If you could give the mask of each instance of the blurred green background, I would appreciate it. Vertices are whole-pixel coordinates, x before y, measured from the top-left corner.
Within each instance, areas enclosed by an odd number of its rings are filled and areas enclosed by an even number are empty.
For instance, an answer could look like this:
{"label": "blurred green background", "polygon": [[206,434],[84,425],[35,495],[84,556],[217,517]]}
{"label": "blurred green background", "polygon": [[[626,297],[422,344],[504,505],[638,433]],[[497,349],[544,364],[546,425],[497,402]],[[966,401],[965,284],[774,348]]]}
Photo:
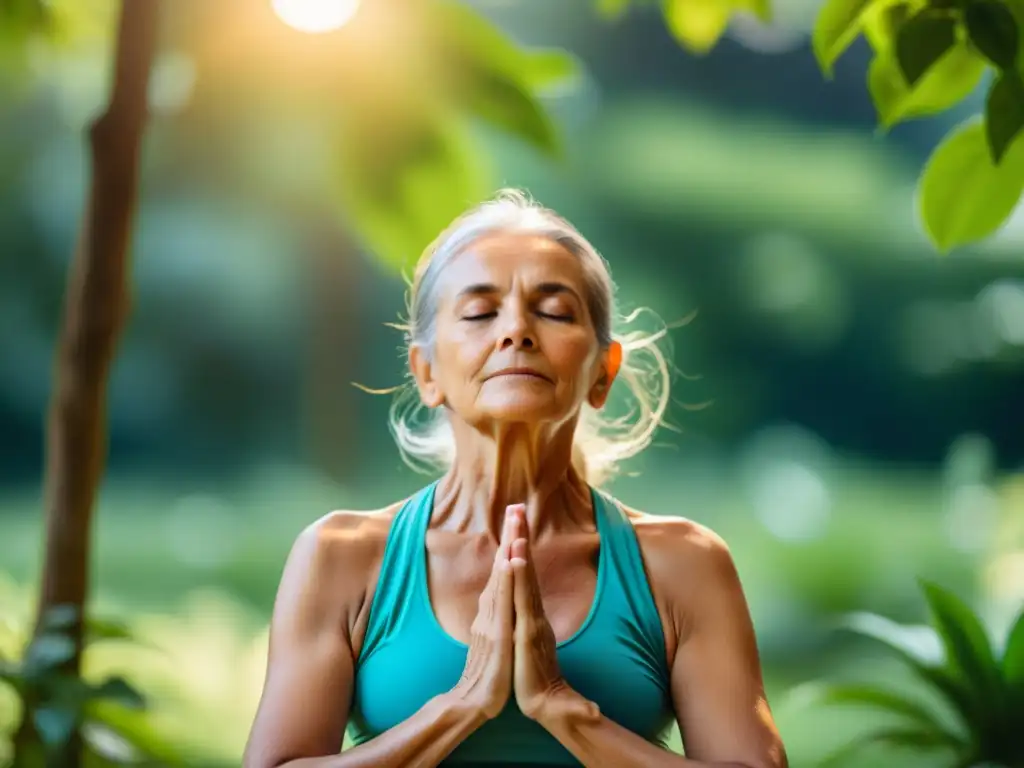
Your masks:
{"label": "blurred green background", "polygon": [[[1000,637],[1024,598],[1024,227],[1021,215],[992,240],[940,258],[918,230],[913,187],[922,163],[945,131],[981,107],[982,95],[937,118],[878,133],[863,79],[869,52],[855,46],[828,83],[817,70],[807,39],[817,2],[778,0],[772,25],[737,17],[723,42],[704,58],[683,52],[654,11],[603,22],[583,0],[493,0],[478,7],[523,44],[565,47],[582,59],[584,79],[546,102],[564,135],[565,158],[556,163],[510,137],[473,125],[467,137],[480,149],[468,169],[490,188],[519,185],[575,222],[611,262],[623,311],[646,306],[670,324],[676,376],[670,429],[610,489],[627,503],[654,513],[689,516],[716,529],[731,544],[754,615],[770,697],[794,767],[805,766],[875,720],[866,713],[801,705],[799,685],[815,678],[877,679],[896,674],[886,657],[831,630],[838,615],[868,609],[910,623],[925,618],[916,577],[933,579],[968,599]],[[331,96],[346,73],[312,65],[312,37],[284,26],[238,22],[254,3],[181,1],[166,26],[151,96],[156,115],[148,133],[134,250],[132,317],[114,369],[110,401],[110,462],[98,507],[93,608],[100,614],[126,619],[148,643],[98,645],[86,654],[89,675],[119,669],[155,698],[154,722],[199,765],[237,765],[262,685],[269,613],[285,555],[299,530],[330,509],[385,506],[429,481],[403,467],[385,424],[389,399],[359,390],[399,385],[406,372],[395,322],[405,306],[403,276],[352,227],[345,190],[329,116],[346,106]],[[87,167],[82,131],[105,99],[111,24],[98,14],[94,34],[56,54],[31,51],[0,79],[0,652],[14,656],[25,638],[40,559],[43,425],[64,281],[81,217]],[[0,733],[16,718],[14,695],[0,690]],[[908,755],[886,765],[928,766],[928,757]],[[876,752],[853,765],[879,765]]]}

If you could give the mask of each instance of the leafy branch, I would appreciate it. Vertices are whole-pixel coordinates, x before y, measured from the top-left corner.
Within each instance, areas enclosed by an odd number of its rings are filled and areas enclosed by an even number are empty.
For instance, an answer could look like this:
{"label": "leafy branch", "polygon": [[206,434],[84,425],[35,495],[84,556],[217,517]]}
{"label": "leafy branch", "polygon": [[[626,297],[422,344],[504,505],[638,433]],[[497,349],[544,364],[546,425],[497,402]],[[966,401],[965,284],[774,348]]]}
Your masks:
{"label": "leafy branch", "polygon": [[[990,75],[983,120],[972,119],[955,128],[934,151],[919,180],[919,212],[931,241],[941,251],[983,239],[997,232],[1017,206],[1024,190],[1024,61],[1019,31],[1024,19],[1024,0],[826,0],[816,17],[812,38],[814,52],[825,77],[832,77],[834,65],[858,38],[864,37],[875,52],[865,78],[882,130],[906,121],[937,115],[963,102]],[[667,28],[689,52],[705,54],[719,41],[735,13],[751,13],[764,21],[772,18],[768,0],[658,0]],[[654,0],[595,0],[599,14],[616,19],[632,5],[655,5]]]}

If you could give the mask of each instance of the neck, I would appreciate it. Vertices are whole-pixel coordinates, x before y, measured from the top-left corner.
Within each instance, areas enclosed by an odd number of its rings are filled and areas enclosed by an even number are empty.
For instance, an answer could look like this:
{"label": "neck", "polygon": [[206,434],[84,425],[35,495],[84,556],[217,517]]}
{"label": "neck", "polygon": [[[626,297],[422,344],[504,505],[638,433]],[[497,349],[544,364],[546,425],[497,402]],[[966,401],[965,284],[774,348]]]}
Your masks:
{"label": "neck", "polygon": [[439,485],[435,511],[437,524],[458,530],[489,534],[495,541],[499,539],[506,508],[511,504],[526,504],[527,523],[531,538],[535,539],[543,532],[563,527],[585,525],[590,515],[590,489],[571,463],[575,423],[564,424],[553,432],[520,424],[503,425],[490,434],[485,434],[467,425],[452,423],[456,441],[456,460]]}

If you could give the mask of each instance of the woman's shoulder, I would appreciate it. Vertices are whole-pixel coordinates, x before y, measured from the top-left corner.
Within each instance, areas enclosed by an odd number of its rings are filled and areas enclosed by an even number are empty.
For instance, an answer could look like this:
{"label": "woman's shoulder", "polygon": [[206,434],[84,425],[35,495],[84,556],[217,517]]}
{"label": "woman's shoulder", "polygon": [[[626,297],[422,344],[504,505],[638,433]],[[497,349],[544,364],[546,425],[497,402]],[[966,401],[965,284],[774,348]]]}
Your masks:
{"label": "woman's shoulder", "polygon": [[405,500],[374,510],[336,510],[329,512],[306,526],[295,539],[285,565],[280,592],[284,594],[301,595],[305,603],[337,605],[341,609],[359,607],[375,580],[383,555],[392,521]]}
{"label": "woman's shoulder", "polygon": [[340,568],[350,573],[370,566],[382,557],[392,521],[407,500],[401,500],[385,507],[373,510],[332,510],[314,521],[301,531],[294,544],[293,552],[299,554],[308,564],[310,570],[321,574],[326,570],[336,573]]}
{"label": "woman's shoulder", "polygon": [[620,504],[635,531],[649,576],[652,580],[669,583],[699,583],[706,589],[709,579],[719,582],[734,580],[735,568],[730,548],[724,539],[710,527],[681,516],[646,513]]}

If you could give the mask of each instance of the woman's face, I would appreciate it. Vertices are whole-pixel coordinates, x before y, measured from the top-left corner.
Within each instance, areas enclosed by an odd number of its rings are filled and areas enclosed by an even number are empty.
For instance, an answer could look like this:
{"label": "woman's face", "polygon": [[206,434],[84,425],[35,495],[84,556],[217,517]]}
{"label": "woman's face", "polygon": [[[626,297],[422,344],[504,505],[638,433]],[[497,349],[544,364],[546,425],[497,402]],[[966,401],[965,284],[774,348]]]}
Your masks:
{"label": "woman's face", "polygon": [[584,274],[578,257],[550,239],[539,235],[498,233],[482,237],[447,264],[438,284],[439,295],[432,360],[414,346],[410,359],[425,404],[434,407],[445,403],[467,423],[478,425],[500,422],[559,424],[575,416],[585,399],[597,408],[603,404],[617,368],[618,344],[610,353],[599,349],[586,300]]}

